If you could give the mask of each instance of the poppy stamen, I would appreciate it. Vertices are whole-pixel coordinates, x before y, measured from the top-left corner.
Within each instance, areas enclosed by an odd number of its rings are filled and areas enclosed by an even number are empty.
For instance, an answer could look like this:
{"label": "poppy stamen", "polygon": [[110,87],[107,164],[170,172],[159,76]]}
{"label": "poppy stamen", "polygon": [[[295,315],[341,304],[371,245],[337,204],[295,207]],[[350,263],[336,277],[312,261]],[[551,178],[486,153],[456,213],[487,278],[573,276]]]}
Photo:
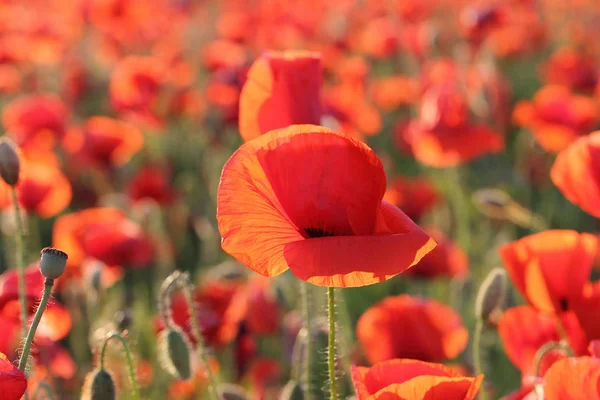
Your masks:
{"label": "poppy stamen", "polygon": [[327,231],[321,228],[308,228],[304,229],[305,234],[310,238],[314,238],[332,236],[336,236],[335,234]]}
{"label": "poppy stamen", "polygon": [[568,311],[569,307],[568,300],[564,297],[559,300],[559,304],[561,309],[561,311]]}

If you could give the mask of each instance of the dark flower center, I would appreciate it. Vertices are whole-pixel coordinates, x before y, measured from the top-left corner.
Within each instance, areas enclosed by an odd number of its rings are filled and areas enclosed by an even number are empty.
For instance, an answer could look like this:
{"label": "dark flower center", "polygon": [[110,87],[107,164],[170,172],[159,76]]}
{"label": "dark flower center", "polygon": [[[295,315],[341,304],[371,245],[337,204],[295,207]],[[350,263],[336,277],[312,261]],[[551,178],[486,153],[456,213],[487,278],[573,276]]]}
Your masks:
{"label": "dark flower center", "polygon": [[314,238],[331,236],[335,236],[335,234],[324,230],[325,229],[319,228],[305,228],[304,231],[306,235],[310,238]]}
{"label": "dark flower center", "polygon": [[559,300],[559,305],[561,309],[561,311],[568,311],[569,307],[567,298],[564,298],[564,297]]}

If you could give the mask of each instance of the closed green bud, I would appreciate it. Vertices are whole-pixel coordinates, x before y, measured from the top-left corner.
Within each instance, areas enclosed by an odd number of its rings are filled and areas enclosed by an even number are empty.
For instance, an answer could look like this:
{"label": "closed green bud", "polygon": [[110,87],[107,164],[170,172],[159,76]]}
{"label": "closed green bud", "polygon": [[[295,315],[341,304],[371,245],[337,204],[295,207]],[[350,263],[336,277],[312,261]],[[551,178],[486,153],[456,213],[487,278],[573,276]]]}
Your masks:
{"label": "closed green bud", "polygon": [[117,389],[113,377],[107,370],[98,368],[86,375],[85,383],[83,388],[81,400],[115,400],[117,397]]}
{"label": "closed green bud", "polygon": [[495,268],[488,275],[481,285],[476,299],[475,310],[475,314],[477,318],[483,321],[487,321],[494,310],[503,306],[506,288],[506,274],[503,268]]}
{"label": "closed green bud", "polygon": [[174,378],[180,380],[186,380],[191,378],[193,374],[193,359],[192,355],[193,351],[192,345],[186,335],[177,327],[164,329],[159,335],[158,342],[161,366]]}
{"label": "closed green bud", "polygon": [[41,251],[41,255],[40,268],[42,274],[45,278],[52,279],[56,279],[62,275],[65,269],[68,256],[65,252],[51,247],[46,247]]}
{"label": "closed green bud", "polygon": [[290,380],[284,387],[279,397],[279,400],[303,400],[305,396],[300,384],[294,380]]}
{"label": "closed green bud", "polygon": [[2,137],[0,140],[0,176],[9,186],[14,186],[19,182],[20,166],[20,162],[16,147],[16,146],[12,140],[6,137]]}
{"label": "closed green bud", "polygon": [[244,389],[238,385],[232,384],[222,384],[218,386],[218,390],[221,396],[222,400],[247,400],[248,398],[245,393]]}

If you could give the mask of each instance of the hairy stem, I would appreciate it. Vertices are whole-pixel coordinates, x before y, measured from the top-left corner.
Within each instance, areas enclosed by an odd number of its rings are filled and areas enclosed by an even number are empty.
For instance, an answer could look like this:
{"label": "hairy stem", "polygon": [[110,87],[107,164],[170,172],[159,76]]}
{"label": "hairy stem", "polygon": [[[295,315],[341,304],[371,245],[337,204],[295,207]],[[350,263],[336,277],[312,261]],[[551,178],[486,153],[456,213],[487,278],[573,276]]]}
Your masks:
{"label": "hairy stem", "polygon": [[135,373],[135,369],[133,363],[129,346],[125,338],[118,332],[114,332],[107,337],[104,342],[101,350],[100,359],[100,369],[104,369],[104,365],[105,355],[108,343],[114,338],[120,341],[125,351],[128,365],[129,377],[132,387],[134,398],[140,400],[141,398],[139,390],[137,384]]}
{"label": "hairy stem", "polygon": [[[473,339],[473,360],[474,364],[475,376],[478,376],[483,373],[481,363],[481,338],[484,326],[484,321],[478,318],[476,322],[474,334]],[[480,400],[487,400],[487,395],[485,389],[485,385],[482,385],[480,392]]]}
{"label": "hairy stem", "polygon": [[26,291],[25,276],[24,253],[24,232],[16,190],[14,186],[11,189],[11,193],[17,231],[15,242],[16,260],[19,284],[18,285],[20,310],[21,322],[21,338],[25,337],[27,330],[27,308]]}
{"label": "hairy stem", "polygon": [[328,319],[329,325],[328,348],[328,370],[329,378],[330,400],[338,400],[337,392],[336,371],[336,351],[335,347],[336,341],[335,334],[336,336],[335,323],[335,295],[334,288],[330,287],[327,289],[328,301]]}
{"label": "hairy stem", "polygon": [[310,284],[300,280],[300,287],[302,306],[302,310],[304,322],[304,327],[306,331],[306,340],[304,344],[304,366],[305,370],[303,375],[304,389],[304,400],[312,400],[312,388],[311,384],[312,380],[312,329],[312,323],[310,291]]}
{"label": "hairy stem", "polygon": [[32,343],[38,326],[40,322],[49,300],[54,282],[53,279],[46,278],[44,282],[44,286],[42,298],[40,303],[37,309],[33,320],[28,332],[23,349],[19,362],[19,369],[25,373],[27,367],[28,359]]}

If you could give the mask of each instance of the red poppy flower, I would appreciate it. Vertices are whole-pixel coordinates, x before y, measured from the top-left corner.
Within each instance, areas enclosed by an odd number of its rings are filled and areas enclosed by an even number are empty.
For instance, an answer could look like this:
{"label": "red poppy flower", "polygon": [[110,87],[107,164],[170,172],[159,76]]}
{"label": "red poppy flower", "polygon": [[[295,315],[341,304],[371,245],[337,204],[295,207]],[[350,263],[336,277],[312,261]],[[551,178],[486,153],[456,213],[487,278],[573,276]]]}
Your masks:
{"label": "red poppy flower", "polygon": [[547,62],[542,66],[542,76],[546,82],[552,84],[563,85],[571,89],[593,94],[598,80],[598,72],[595,59],[588,55],[569,47],[564,47],[557,50],[552,54]]}
{"label": "red poppy flower", "polygon": [[382,164],[373,151],[363,143],[341,134],[319,127],[308,125],[298,125],[270,132],[241,146],[224,167],[219,187],[217,216],[223,249],[253,270],[265,276],[277,276],[289,268],[300,279],[322,286],[349,287],[373,284],[390,278],[414,265],[435,246],[435,242],[430,238],[401,211],[388,203],[382,201],[386,184]]}
{"label": "red poppy flower", "polygon": [[575,400],[579,399],[594,400],[600,399],[600,360],[593,357],[585,356],[583,357],[576,357],[566,358],[553,364],[544,376],[544,399],[549,400]]}
{"label": "red poppy flower", "polygon": [[377,58],[383,59],[392,56],[397,50],[399,43],[399,35],[398,28],[392,19],[388,17],[377,17],[366,22],[355,35],[350,35],[351,46],[355,48],[360,53]]}
{"label": "red poppy flower", "polygon": [[401,75],[394,75],[375,79],[371,82],[369,90],[371,97],[375,106],[385,111],[393,111],[404,105],[409,105],[413,103],[418,99],[419,93],[419,89],[417,81],[409,77]]}
{"label": "red poppy flower", "polygon": [[140,130],[128,123],[107,117],[96,116],[89,118],[81,129],[72,129],[65,138],[65,147],[69,152],[73,153],[81,159],[81,161],[104,168],[114,165],[118,166],[123,165],[129,161],[133,155],[137,153],[142,147],[144,142],[144,138]]}
{"label": "red poppy flower", "polygon": [[257,399],[264,399],[272,397],[267,395],[269,387],[279,383],[281,375],[281,366],[279,361],[273,359],[263,358],[259,358],[250,365],[248,373],[252,387],[252,398]]}
{"label": "red poppy flower", "polygon": [[468,274],[469,266],[469,260],[467,255],[460,247],[447,237],[439,230],[433,227],[429,227],[424,230],[429,234],[432,239],[436,241],[437,245],[431,252],[421,259],[419,263],[406,272],[408,275],[428,279],[433,279],[442,277],[459,278],[464,278]]}
{"label": "red poppy flower", "polygon": [[322,69],[320,56],[316,53],[295,51],[279,53],[267,52],[255,62],[248,72],[248,77],[240,95],[239,125],[242,138],[247,141],[274,129],[282,128],[295,124],[320,124],[322,112],[321,107],[321,101]]}
{"label": "red poppy flower", "polygon": [[600,311],[600,281],[586,284],[583,289],[582,296],[572,302],[572,307],[582,328],[586,333],[588,340],[600,339],[600,321],[595,317]]}
{"label": "red poppy flower", "polygon": [[239,67],[245,64],[248,59],[247,49],[241,44],[228,40],[219,39],[205,45],[202,49],[202,55],[201,53],[203,64],[210,70],[214,70]]}
{"label": "red poppy flower", "polygon": [[430,363],[411,359],[394,359],[379,363],[369,368],[352,366],[352,379],[356,392],[358,400],[431,400],[435,399],[456,400],[473,400],[476,396],[483,381],[483,374],[475,378],[462,376],[454,370],[441,364]]}
{"label": "red poppy flower", "polygon": [[590,98],[582,96],[571,94],[568,88],[556,85],[548,85],[536,92],[532,101],[520,101],[513,110],[513,119],[516,124],[529,129],[540,146],[550,152],[559,152],[579,137],[588,134],[598,123],[598,112],[596,103]]}
{"label": "red poppy flower", "polygon": [[416,298],[406,295],[389,297],[369,308],[360,318],[357,324],[356,331],[357,337],[369,362],[375,363],[395,358],[412,358],[427,361],[439,361],[456,358],[465,348],[468,340],[468,333],[463,325],[460,317],[453,309],[436,301]]}
{"label": "red poppy flower", "polygon": [[[529,306],[519,306],[510,308],[504,312],[498,326],[498,333],[502,340],[506,354],[510,360],[521,372],[525,382],[528,382],[530,378],[535,376],[535,357],[540,348],[550,342],[557,342],[561,340],[561,336],[559,332],[559,323],[563,326],[569,339],[569,344],[577,354],[584,354],[587,341],[575,317],[572,313],[563,314],[559,322],[558,317],[542,313]],[[541,374],[556,361],[568,355],[557,349],[544,357]]]}
{"label": "red poppy flower", "polygon": [[139,170],[129,183],[128,188],[128,192],[129,196],[132,200],[137,201],[148,198],[154,200],[160,204],[169,205],[175,200],[175,192],[171,185],[171,180],[167,171],[163,168],[155,166],[147,166]]}
{"label": "red poppy flower", "polygon": [[415,158],[420,162],[429,166],[441,168],[454,166],[469,162],[486,154],[501,152],[504,148],[504,140],[502,136],[485,126],[470,123],[466,96],[453,84],[445,84],[432,87],[425,92],[421,102],[419,119],[411,122],[404,130],[399,132],[403,139],[408,145]]}
{"label": "red poppy flower", "polygon": [[598,171],[598,166],[600,162],[600,131],[596,131],[587,136],[581,138],[577,140],[564,150],[560,152],[554,163],[550,174],[552,181],[569,201],[575,204],[588,213],[596,217],[600,218],[600,174]]}
{"label": "red poppy flower", "polygon": [[43,137],[44,141],[49,141],[53,143],[60,141],[64,134],[68,115],[68,110],[64,103],[57,97],[52,95],[32,95],[14,100],[5,106],[2,115],[2,121],[5,129],[21,147],[28,147],[30,142]]}
{"label": "red poppy flower", "polygon": [[596,254],[598,242],[593,235],[569,230],[550,230],[531,235],[505,245],[500,248],[500,253],[510,278],[517,289],[528,301],[532,306],[541,311],[551,313],[560,313],[571,309],[571,303],[581,297],[584,285],[589,279],[593,262]]}
{"label": "red poppy flower", "polygon": [[427,179],[422,177],[414,177],[416,178],[396,176],[392,180],[384,195],[384,200],[398,207],[412,219],[416,221],[440,202],[441,198],[440,194],[436,187]]}
{"label": "red poppy flower", "polygon": [[[70,183],[59,169],[51,165],[35,163],[22,159],[19,181],[16,186],[18,202],[22,209],[29,213],[36,214],[43,218],[48,218],[53,216],[64,210],[70,204],[72,197],[72,191]],[[0,208],[11,207],[12,203],[11,192],[11,188],[4,181],[0,181]]]}
{"label": "red poppy flower", "polygon": [[19,400],[24,394],[27,389],[27,379],[23,372],[18,369],[15,365],[8,360],[5,354],[0,353],[0,386],[2,389],[2,395],[5,400]]}

